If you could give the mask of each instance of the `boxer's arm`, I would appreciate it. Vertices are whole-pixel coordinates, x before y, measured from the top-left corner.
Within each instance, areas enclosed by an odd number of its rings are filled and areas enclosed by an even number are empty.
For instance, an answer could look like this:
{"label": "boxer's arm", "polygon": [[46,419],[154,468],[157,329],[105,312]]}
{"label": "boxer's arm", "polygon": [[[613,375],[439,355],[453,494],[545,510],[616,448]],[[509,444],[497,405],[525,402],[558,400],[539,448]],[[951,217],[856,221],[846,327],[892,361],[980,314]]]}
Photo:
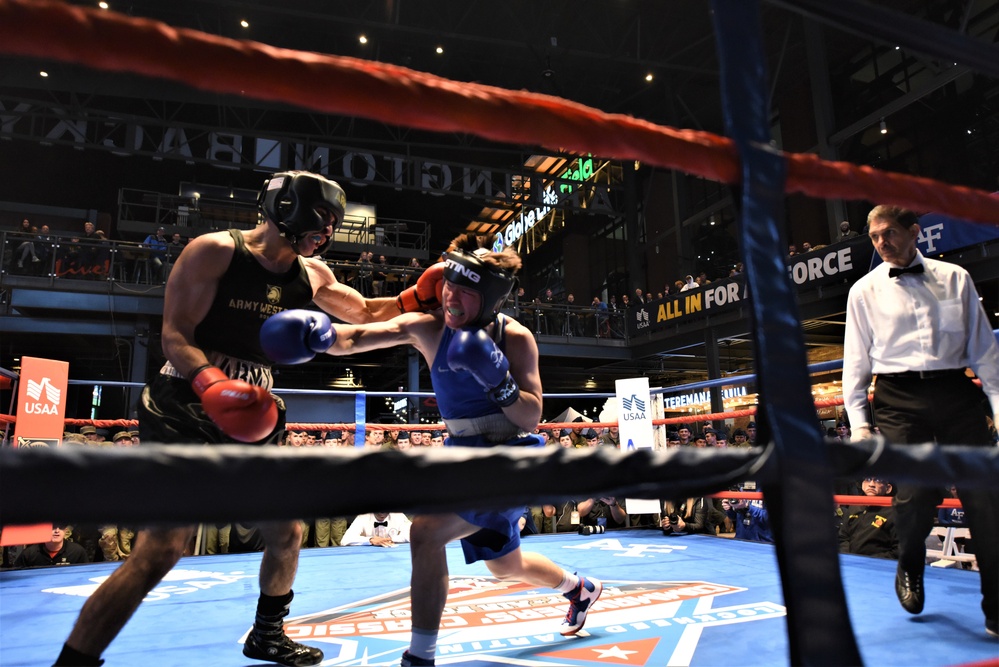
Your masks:
{"label": "boxer's arm", "polygon": [[510,365],[510,372],[520,389],[518,400],[510,406],[503,408],[504,415],[514,423],[528,432],[533,432],[537,427],[541,417],[543,401],[542,396],[543,392],[539,369],[539,354],[536,342],[528,330],[512,320],[508,320],[505,331],[506,340],[505,353]]}
{"label": "boxer's arm", "polygon": [[399,316],[388,321],[359,325],[333,324],[336,335],[336,341],[326,353],[336,356],[348,355],[407,344],[412,345],[423,352],[431,347],[435,336],[439,336],[442,324],[439,319],[432,314],[412,313]]}
{"label": "boxer's arm", "polygon": [[190,379],[191,372],[209,363],[205,354],[195,343],[195,328],[207,315],[215,298],[219,281],[229,265],[234,251],[234,243],[227,233],[203,235],[191,241],[175,263],[166,287],[163,312],[162,345],[164,355],[179,372]]}
{"label": "boxer's arm", "polygon": [[314,291],[313,301],[324,311],[340,320],[353,324],[365,324],[388,320],[400,314],[395,297],[373,298],[366,298],[352,288],[339,282],[331,270],[322,260],[315,258],[306,258],[305,262]]}

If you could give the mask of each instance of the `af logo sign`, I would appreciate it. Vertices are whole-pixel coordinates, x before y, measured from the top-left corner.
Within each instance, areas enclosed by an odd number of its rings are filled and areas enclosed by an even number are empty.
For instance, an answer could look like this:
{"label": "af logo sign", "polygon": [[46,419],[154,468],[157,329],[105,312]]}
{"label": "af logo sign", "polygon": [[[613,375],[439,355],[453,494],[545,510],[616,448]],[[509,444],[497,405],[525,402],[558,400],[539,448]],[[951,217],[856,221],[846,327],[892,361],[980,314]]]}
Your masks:
{"label": "af logo sign", "polygon": [[[747,589],[705,581],[604,581],[604,593],[589,615],[584,630],[577,637],[562,637],[557,630],[568,608],[566,599],[554,591],[482,577],[452,577],[438,641],[437,664],[463,663],[552,667],[608,665],[660,666],[668,664],[689,664],[702,634],[713,627],[785,616],[784,606],[768,601],[724,605],[723,596]],[[324,665],[398,665],[401,654],[408,647],[411,624],[409,590],[402,589],[297,619],[285,626],[292,639],[321,646],[327,656]]]}

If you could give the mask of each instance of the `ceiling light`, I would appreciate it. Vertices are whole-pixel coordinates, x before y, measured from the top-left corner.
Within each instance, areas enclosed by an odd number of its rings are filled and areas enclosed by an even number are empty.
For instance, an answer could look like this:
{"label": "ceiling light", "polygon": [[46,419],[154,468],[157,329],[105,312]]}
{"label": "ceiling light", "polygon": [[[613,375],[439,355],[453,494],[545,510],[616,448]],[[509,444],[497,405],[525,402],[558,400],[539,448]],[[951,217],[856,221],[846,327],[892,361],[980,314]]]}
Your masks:
{"label": "ceiling light", "polygon": [[654,78],[653,74],[651,73],[647,73],[645,77],[645,80],[648,82],[652,82]]}
{"label": "ceiling light", "polygon": [[246,20],[244,19],[240,21],[241,28],[242,26],[244,29],[249,27],[249,22]]}
{"label": "ceiling light", "polygon": [[98,3],[98,7],[101,9],[105,10],[109,9],[109,4],[106,2],[102,1]]}
{"label": "ceiling light", "polygon": [[47,71],[42,70],[42,71],[39,72],[39,75],[44,78],[48,77],[49,75]]}
{"label": "ceiling light", "polygon": [[366,36],[362,34],[361,36],[360,34],[359,40],[360,44],[367,44],[368,40]]}
{"label": "ceiling light", "polygon": [[880,121],[880,133],[883,134],[887,134],[888,130],[884,119],[883,117]]}
{"label": "ceiling light", "polygon": [[440,55],[441,54],[443,54],[444,50],[442,46],[437,46],[436,49],[436,53]]}

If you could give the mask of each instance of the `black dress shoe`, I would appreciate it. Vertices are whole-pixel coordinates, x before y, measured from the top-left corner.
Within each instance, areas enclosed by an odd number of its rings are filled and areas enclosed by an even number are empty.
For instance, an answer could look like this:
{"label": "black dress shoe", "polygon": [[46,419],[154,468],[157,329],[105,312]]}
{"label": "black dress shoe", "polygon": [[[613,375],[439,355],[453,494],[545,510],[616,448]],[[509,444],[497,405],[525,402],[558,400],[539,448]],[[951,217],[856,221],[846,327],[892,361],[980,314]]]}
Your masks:
{"label": "black dress shoe", "polygon": [[899,565],[896,572],[895,587],[896,594],[903,608],[911,614],[918,614],[923,610],[925,598],[923,587],[923,573],[916,574],[907,572]]}

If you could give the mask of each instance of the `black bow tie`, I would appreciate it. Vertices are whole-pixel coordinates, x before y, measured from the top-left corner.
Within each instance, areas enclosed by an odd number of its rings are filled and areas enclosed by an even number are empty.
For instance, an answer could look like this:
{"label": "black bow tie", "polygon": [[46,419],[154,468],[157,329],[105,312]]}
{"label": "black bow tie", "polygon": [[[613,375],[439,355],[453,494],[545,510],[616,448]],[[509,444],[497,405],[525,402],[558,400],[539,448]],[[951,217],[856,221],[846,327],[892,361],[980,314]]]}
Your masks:
{"label": "black bow tie", "polygon": [[922,274],[925,270],[925,265],[921,263],[909,267],[899,268],[893,267],[889,269],[889,277],[896,278],[907,273]]}
{"label": "black bow tie", "polygon": [[374,524],[375,527],[381,526],[386,527],[388,527],[388,521],[384,521],[378,522],[380,521],[375,521]]}

